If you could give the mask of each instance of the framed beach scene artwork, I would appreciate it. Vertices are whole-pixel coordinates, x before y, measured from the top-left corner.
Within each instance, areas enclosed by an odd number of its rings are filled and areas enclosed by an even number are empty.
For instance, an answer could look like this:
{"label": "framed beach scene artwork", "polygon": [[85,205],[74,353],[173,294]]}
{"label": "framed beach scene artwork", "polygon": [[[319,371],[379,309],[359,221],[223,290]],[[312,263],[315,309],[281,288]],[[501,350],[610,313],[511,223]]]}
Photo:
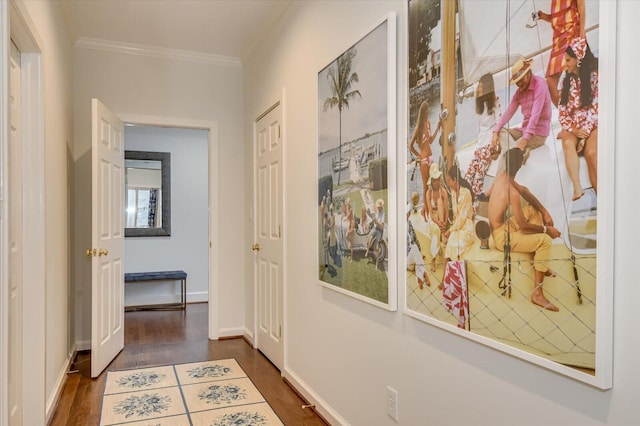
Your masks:
{"label": "framed beach scene artwork", "polygon": [[396,259],[393,248],[395,243],[396,168],[395,143],[395,68],[395,39],[396,29],[395,14],[389,14],[369,32],[343,51],[318,73],[318,278],[321,285],[388,310],[397,310]]}
{"label": "framed beach scene artwork", "polygon": [[613,218],[615,2],[592,0],[497,0],[489,2],[471,1],[410,0],[408,6],[408,131],[402,173],[406,215],[399,228],[407,236],[407,251],[399,270],[406,269],[403,290],[403,311],[408,315],[602,389],[612,387]]}

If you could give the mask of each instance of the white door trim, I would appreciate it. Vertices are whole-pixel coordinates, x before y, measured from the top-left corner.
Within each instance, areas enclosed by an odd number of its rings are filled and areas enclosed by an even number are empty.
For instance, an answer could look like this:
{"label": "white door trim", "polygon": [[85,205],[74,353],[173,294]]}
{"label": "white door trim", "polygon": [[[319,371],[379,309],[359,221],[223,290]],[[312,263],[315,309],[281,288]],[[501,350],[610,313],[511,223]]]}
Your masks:
{"label": "white door trim", "polygon": [[46,411],[45,366],[45,291],[46,287],[45,262],[45,245],[44,124],[42,71],[40,41],[34,26],[22,2],[0,2],[0,27],[5,29],[0,38],[0,79],[2,86],[0,92],[0,155],[2,159],[0,179],[0,193],[2,222],[0,248],[0,268],[2,272],[0,286],[0,381],[0,425],[7,420],[7,365],[8,314],[5,304],[8,298],[7,247],[8,236],[6,219],[8,211],[6,203],[8,120],[8,86],[7,73],[8,43],[13,40],[22,53],[22,99],[23,155],[30,157],[29,173],[23,173],[23,220],[30,225],[24,228],[23,243],[24,258],[29,258],[28,267],[23,268],[23,294],[29,294],[23,300],[23,334],[30,337],[23,340],[23,365],[30,367],[23,370],[23,383],[29,383],[27,396],[27,386],[23,387],[23,424],[44,424]]}
{"label": "white door trim", "polygon": [[25,159],[29,159],[29,166],[23,174],[23,212],[24,224],[30,224],[24,227],[23,244],[24,252],[29,261],[23,269],[23,295],[30,295],[23,300],[25,315],[23,321],[23,334],[29,338],[24,339],[23,366],[30,366],[23,371],[24,383],[36,384],[35,389],[42,389],[41,394],[33,395],[33,391],[25,387],[23,394],[23,419],[26,424],[37,424],[44,421],[45,412],[53,408],[54,401],[49,401],[45,408],[45,367],[46,313],[45,232],[45,183],[44,172],[45,168],[44,127],[41,67],[41,54],[23,53],[21,57],[22,63],[23,92],[22,96],[23,138],[24,145],[23,154]]}
{"label": "white door trim", "polygon": [[8,322],[9,312],[8,306],[9,294],[8,271],[8,226],[7,222],[8,212],[7,200],[8,196],[7,180],[8,172],[8,93],[9,45],[10,39],[9,32],[8,3],[3,1],[0,4],[0,28],[2,32],[0,36],[0,396],[0,424],[8,424],[8,340],[9,336],[8,329]]}
{"label": "white door trim", "polygon": [[219,298],[220,290],[219,269],[221,249],[219,239],[220,232],[219,227],[219,160],[218,123],[214,121],[138,115],[124,114],[117,114],[123,122],[132,124],[204,130],[208,130],[208,149],[209,163],[208,168],[209,204],[209,293],[208,297],[209,323],[209,329],[208,336],[210,340],[216,340],[220,337],[219,318]]}

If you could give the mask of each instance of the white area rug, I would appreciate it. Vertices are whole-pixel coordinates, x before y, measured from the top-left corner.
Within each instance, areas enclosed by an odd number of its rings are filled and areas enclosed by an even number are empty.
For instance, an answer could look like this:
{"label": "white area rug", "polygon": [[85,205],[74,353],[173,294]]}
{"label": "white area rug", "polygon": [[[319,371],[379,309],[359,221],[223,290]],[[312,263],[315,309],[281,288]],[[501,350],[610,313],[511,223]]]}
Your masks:
{"label": "white area rug", "polygon": [[108,372],[103,398],[100,425],[152,425],[237,426],[242,425],[267,426],[283,424],[239,365],[234,359],[221,360],[147,368],[133,370]]}

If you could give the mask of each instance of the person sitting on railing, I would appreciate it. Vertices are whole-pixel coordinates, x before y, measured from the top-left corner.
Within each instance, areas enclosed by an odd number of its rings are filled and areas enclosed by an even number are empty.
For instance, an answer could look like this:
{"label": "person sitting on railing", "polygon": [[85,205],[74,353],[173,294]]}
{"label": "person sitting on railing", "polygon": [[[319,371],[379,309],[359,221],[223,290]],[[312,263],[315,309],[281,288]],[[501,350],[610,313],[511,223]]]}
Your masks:
{"label": "person sitting on railing", "polygon": [[[493,146],[500,144],[502,153],[515,146],[524,151],[523,166],[528,157],[530,150],[537,148],[545,144],[546,139],[550,133],[551,111],[551,104],[550,95],[545,80],[541,77],[532,74],[531,67],[532,59],[525,59],[521,57],[512,65],[510,84],[516,84],[518,88],[504,113],[499,120],[494,129],[492,140]],[[519,108],[523,116],[522,127],[505,129],[503,128],[512,118]],[[504,160],[500,159],[498,173],[504,170]]]}
{"label": "person sitting on railing", "polygon": [[590,180],[593,189],[597,194],[597,154],[598,132],[598,59],[594,57],[585,39],[580,37],[572,40],[565,53],[564,64],[566,75],[563,81],[559,105],[559,120],[563,128],[557,138],[562,140],[566,167],[573,186],[573,201],[585,195],[579,177],[579,155],[583,154],[586,161]]}
{"label": "person sitting on railing", "polygon": [[[506,152],[506,170],[499,173],[495,180],[489,201],[488,210],[488,217],[492,230],[492,234],[496,248],[501,251],[508,250],[521,253],[533,253],[535,286],[531,296],[532,303],[551,311],[559,311],[559,309],[547,299],[543,292],[543,282],[545,277],[555,277],[555,272],[548,267],[547,263],[550,259],[552,242],[554,238],[560,237],[560,231],[554,227],[553,219],[547,210],[535,196],[526,188],[515,181],[515,177],[522,164],[523,154],[519,148],[513,148]],[[524,207],[522,200],[527,201]],[[509,240],[506,239],[509,232]],[[509,245],[505,247],[507,240]]]}

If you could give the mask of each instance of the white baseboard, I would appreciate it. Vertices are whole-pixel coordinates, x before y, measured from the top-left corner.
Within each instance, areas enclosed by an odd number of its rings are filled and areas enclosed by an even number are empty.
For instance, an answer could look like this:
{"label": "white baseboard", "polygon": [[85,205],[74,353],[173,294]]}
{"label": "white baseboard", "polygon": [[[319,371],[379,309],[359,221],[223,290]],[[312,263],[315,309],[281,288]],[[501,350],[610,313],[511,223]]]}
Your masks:
{"label": "white baseboard", "polygon": [[76,341],[76,351],[84,351],[91,350],[91,340],[84,340],[80,341]]}
{"label": "white baseboard", "polygon": [[250,344],[253,348],[257,347],[255,345],[254,335],[252,331],[246,328],[244,328],[244,333],[243,335],[246,341],[250,343]]}
{"label": "white baseboard", "polygon": [[294,372],[289,368],[285,367],[283,373],[283,377],[311,404],[315,406],[315,410],[327,421],[332,425],[350,426],[349,423],[343,418],[324,400],[319,396]]}
{"label": "white baseboard", "polygon": [[77,344],[71,351],[61,371],[59,372],[53,391],[46,402],[46,409],[45,414],[46,424],[49,424],[53,416],[54,415],[66,381],[68,371],[69,371],[75,355],[77,351]]}
{"label": "white baseboard", "polygon": [[244,329],[240,327],[236,328],[229,328],[219,329],[218,334],[219,338],[231,337],[242,336],[244,331]]}
{"label": "white baseboard", "polygon": [[187,293],[187,303],[193,303],[208,302],[209,296],[208,291],[205,291],[201,292],[193,292]]}
{"label": "white baseboard", "polygon": [[[180,303],[181,302],[179,294],[171,293],[164,293],[146,294],[142,293],[136,295],[130,294],[125,297],[125,307],[158,304]],[[186,298],[187,303],[191,303],[208,302],[208,291],[202,292],[193,292],[187,293]]]}

